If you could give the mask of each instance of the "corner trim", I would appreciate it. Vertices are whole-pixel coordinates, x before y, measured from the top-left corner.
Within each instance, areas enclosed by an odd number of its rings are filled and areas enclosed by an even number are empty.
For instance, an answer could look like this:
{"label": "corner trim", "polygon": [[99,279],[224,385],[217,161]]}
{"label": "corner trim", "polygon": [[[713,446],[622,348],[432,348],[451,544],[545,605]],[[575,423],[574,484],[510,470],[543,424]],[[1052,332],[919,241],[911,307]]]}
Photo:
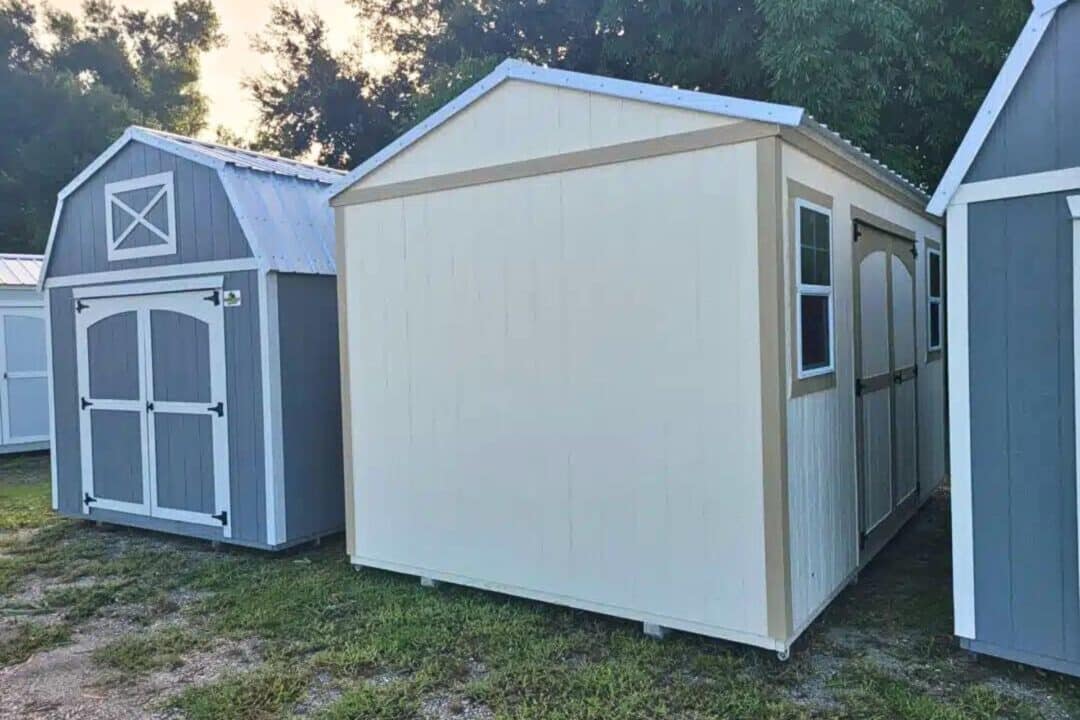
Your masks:
{"label": "corner trim", "polygon": [[951,351],[948,363],[950,462],[953,566],[954,633],[961,638],[976,638],[974,556],[971,462],[969,337],[968,284],[968,206],[962,204],[949,207],[947,236],[950,247],[949,260],[946,264],[946,284],[950,306],[947,315],[947,345]]}
{"label": "corner trim", "polygon": [[48,376],[49,420],[49,434],[51,489],[51,506],[54,511],[59,511],[59,491],[57,469],[56,429],[55,406],[55,378],[52,347],[53,343],[53,329],[51,307],[51,292],[44,290],[44,313],[46,336],[46,356]]}
{"label": "corner trim", "polygon": [[[1067,199],[1068,206],[1073,219],[1073,266],[1072,271],[1073,293],[1074,372],[1074,388],[1080,388],[1080,350],[1075,339],[1080,338],[1080,194]],[[1075,456],[1078,460],[1076,470],[1076,488],[1077,492],[1076,505],[1077,518],[1080,518],[1080,430],[1075,435]],[[1075,428],[1080,428],[1080,400],[1075,399],[1074,389],[1074,412]],[[1077,532],[1077,540],[1080,544],[1080,523],[1078,523]]]}
{"label": "corner trim", "polygon": [[346,253],[345,208],[334,208],[335,218],[335,262],[338,269],[337,281],[341,403],[343,464],[345,509],[346,550],[348,557],[353,557],[357,550],[355,543],[355,478],[353,462],[353,448],[351,386],[351,369],[349,359],[349,333]]}
{"label": "corner trim", "polygon": [[277,278],[275,273],[261,271],[258,275],[260,330],[261,380],[263,399],[263,419],[266,530],[268,546],[276,546],[286,541],[286,511],[284,499],[284,478],[280,388],[280,352],[277,301]]}
{"label": "corner trim", "polygon": [[782,151],[780,139],[774,137],[757,140],[758,240],[760,382],[762,422],[762,475],[764,506],[764,539],[766,566],[766,605],[768,634],[786,647],[793,633],[792,586],[790,558],[790,531],[787,454],[787,377],[785,333],[785,265],[783,220]]}
{"label": "corner trim", "polygon": [[374,202],[485,184],[509,181],[542,175],[565,172],[593,167],[752,141],[780,133],[779,126],[750,121],[741,121],[733,124],[566,153],[388,184],[346,190],[332,200],[331,205],[339,207]]}

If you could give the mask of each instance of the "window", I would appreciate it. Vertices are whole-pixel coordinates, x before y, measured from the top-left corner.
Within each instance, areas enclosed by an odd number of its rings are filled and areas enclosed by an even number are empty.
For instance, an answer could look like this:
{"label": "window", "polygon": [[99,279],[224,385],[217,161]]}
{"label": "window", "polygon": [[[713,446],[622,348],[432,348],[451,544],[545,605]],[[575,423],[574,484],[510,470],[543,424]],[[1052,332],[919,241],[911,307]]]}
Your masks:
{"label": "window", "polygon": [[942,350],[943,322],[943,293],[941,251],[930,248],[927,254],[928,321],[928,350],[933,352]]}
{"label": "window", "polygon": [[831,247],[831,210],[802,200],[796,200],[796,246],[797,250],[796,277],[797,299],[796,308],[798,363],[798,375],[800,379],[829,374],[833,371],[833,313]]}

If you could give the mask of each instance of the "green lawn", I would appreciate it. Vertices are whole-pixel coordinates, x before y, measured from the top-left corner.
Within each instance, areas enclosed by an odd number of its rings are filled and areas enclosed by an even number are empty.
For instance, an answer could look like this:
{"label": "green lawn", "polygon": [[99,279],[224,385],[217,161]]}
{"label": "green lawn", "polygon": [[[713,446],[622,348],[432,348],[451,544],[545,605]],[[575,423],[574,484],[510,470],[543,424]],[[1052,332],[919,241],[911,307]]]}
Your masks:
{"label": "green lawn", "polygon": [[[1080,716],[1080,690],[1076,681],[988,660],[977,663],[953,648],[950,638],[947,526],[940,519],[918,519],[809,632],[789,663],[779,663],[773,654],[681,633],[661,642],[646,639],[633,623],[462,588],[421,589],[415,578],[349,567],[341,540],[282,556],[237,550],[214,551],[207,543],[53,518],[49,510],[48,462],[42,456],[0,461],[0,619],[10,626],[0,637],[0,667],[62,645],[94,627],[95,620],[123,608],[139,629],[117,638],[90,654],[104,692],[123,693],[151,673],[181,669],[192,659],[231,643],[257,642],[258,661],[182,687],[156,702],[191,718],[278,718],[301,712],[311,717],[366,720],[442,717],[635,720],[647,718],[914,718],[943,720]],[[44,585],[39,598],[28,604],[17,600],[30,581]],[[943,501],[926,511],[942,516]]]}

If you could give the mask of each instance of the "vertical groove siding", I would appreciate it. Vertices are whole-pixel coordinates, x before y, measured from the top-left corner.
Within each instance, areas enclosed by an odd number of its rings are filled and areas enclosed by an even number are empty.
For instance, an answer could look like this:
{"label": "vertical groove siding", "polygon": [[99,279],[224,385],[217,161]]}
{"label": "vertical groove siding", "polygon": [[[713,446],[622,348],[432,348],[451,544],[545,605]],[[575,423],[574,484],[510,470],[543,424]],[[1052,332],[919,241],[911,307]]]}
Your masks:
{"label": "vertical groove siding", "polygon": [[1074,664],[1072,672],[1080,672],[1080,610],[1078,600],[1072,313],[1073,229],[1064,194],[1023,198],[972,205],[969,209],[969,306],[972,466],[976,630],[979,643]]}
{"label": "vertical groove siding", "polygon": [[[250,258],[252,253],[216,173],[213,169],[138,142],[131,142],[70,196],[64,202],[48,270],[49,277],[220,260]],[[167,171],[174,172],[177,246],[177,254],[109,262],[107,258],[105,208],[105,184]]]}
{"label": "vertical groove siding", "polygon": [[1080,166],[1080,144],[1075,136],[1080,123],[1080,44],[1080,3],[1070,2],[1061,7],[981,149],[964,182],[974,182]]}
{"label": "vertical groove siding", "polygon": [[344,500],[340,379],[336,280],[331,276],[280,274],[277,281],[280,349],[282,431],[284,446],[284,470],[287,537],[294,540],[343,529],[344,525]]}
{"label": "vertical groove siding", "polygon": [[[854,388],[853,248],[852,204],[918,234],[920,239],[942,240],[943,229],[790,146],[784,146],[784,176],[833,197],[833,277],[836,366],[836,388],[789,399],[788,412],[789,506],[791,535],[792,607],[796,629],[812,618],[859,566]],[[916,356],[918,364],[919,465],[923,499],[931,495],[945,477],[945,402],[942,360],[927,363],[925,247],[920,245],[916,268]],[[788,214],[788,186],[784,179],[785,244],[794,242]],[[787,254],[787,287],[792,288],[794,269]],[[789,311],[787,337],[794,338]],[[795,301],[789,288],[787,303]]]}

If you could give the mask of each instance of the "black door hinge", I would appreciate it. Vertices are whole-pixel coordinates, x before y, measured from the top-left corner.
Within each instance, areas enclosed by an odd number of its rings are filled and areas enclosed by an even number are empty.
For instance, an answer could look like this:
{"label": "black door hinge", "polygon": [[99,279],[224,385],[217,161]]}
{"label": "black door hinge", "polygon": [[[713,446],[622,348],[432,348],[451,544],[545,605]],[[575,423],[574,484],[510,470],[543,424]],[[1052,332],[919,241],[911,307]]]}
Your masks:
{"label": "black door hinge", "polygon": [[228,515],[227,511],[223,511],[210,517],[217,520],[224,526],[228,525]]}
{"label": "black door hinge", "polygon": [[860,551],[865,549],[867,541],[867,534],[864,530],[864,532],[860,532],[859,539],[859,549]]}
{"label": "black door hinge", "polygon": [[93,405],[94,403],[85,399],[85,397],[80,397],[80,409],[85,410],[89,407]]}
{"label": "black door hinge", "polygon": [[857,243],[861,239],[862,235],[862,229],[859,223],[855,221],[854,226],[854,242]]}
{"label": "black door hinge", "polygon": [[220,293],[218,290],[214,290],[211,295],[204,297],[203,299],[210,302],[215,306],[220,305]]}
{"label": "black door hinge", "polygon": [[216,413],[218,417],[223,417],[224,413],[224,407],[223,402],[218,402],[215,406],[209,407],[208,410],[210,412]]}
{"label": "black door hinge", "polygon": [[146,408],[147,412],[153,412],[154,410],[154,403],[152,402],[147,402],[146,404]]}
{"label": "black door hinge", "polygon": [[93,503],[97,502],[97,499],[93,497],[88,493],[84,493],[84,497],[83,499],[84,505],[88,506]]}
{"label": "black door hinge", "polygon": [[75,311],[78,313],[80,313],[89,306],[81,300],[76,300]]}
{"label": "black door hinge", "polygon": [[913,245],[912,245],[911,249],[911,253],[913,258],[917,258],[918,256],[918,250],[917,246]]}
{"label": "black door hinge", "polygon": [[861,396],[864,391],[864,382],[860,379],[855,379],[855,392],[856,396]]}

